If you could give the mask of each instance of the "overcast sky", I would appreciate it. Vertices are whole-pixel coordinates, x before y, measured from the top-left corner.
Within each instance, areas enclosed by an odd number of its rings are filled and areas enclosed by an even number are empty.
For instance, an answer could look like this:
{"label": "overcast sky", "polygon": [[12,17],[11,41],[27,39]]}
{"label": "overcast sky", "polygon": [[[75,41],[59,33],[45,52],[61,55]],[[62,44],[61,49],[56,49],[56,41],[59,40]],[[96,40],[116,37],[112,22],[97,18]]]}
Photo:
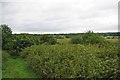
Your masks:
{"label": "overcast sky", "polygon": [[93,30],[95,32],[109,32],[118,31],[118,1],[120,0],[23,0],[19,1],[13,0],[4,0],[0,2],[0,8],[2,8],[2,13],[0,12],[0,19],[2,14],[2,24],[3,23],[8,24],[12,29],[13,33],[55,33],[74,33],[85,32],[89,30]]}

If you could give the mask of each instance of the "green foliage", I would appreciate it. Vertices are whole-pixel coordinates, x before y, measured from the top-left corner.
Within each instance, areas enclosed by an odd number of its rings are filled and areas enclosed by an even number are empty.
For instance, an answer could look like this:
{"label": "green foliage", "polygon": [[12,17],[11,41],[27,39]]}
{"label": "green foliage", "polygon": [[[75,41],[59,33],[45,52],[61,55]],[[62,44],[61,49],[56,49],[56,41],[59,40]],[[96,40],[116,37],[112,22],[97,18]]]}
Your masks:
{"label": "green foliage", "polygon": [[76,44],[101,44],[105,42],[105,39],[99,35],[94,33],[90,31],[86,33],[85,34],[80,36],[76,36],[71,39],[71,43]]}
{"label": "green foliage", "polygon": [[8,60],[9,56],[10,56],[8,52],[4,51],[2,51],[2,61],[3,63]]}
{"label": "green foliage", "polygon": [[37,45],[41,44],[41,40],[40,42],[39,37],[27,34],[18,34],[20,35],[15,34],[13,35],[12,35],[9,42],[8,43],[7,42],[5,46],[7,50],[9,50],[10,55],[13,56],[19,56],[19,55],[22,50],[23,49],[27,47],[30,47],[32,45]]}
{"label": "green foliage", "polygon": [[26,40],[16,40],[18,41],[14,42],[11,54],[13,56],[19,56],[21,54],[19,54],[22,50],[23,49],[26,47],[31,47],[29,46],[33,45],[30,41]]}
{"label": "green foliage", "polygon": [[100,44],[104,42],[106,40],[104,38],[96,34],[92,33],[86,33],[83,37],[83,41],[86,41],[83,43],[96,44]]}
{"label": "green foliage", "polygon": [[10,43],[10,38],[12,34],[11,28],[9,27],[7,26],[9,25],[4,24],[2,25],[0,25],[0,26],[2,29],[2,49],[4,50],[5,49],[6,51],[7,46],[6,45],[9,41]]}
{"label": "green foliage", "polygon": [[35,74],[39,74],[40,78],[41,77],[49,78],[47,77],[56,78],[72,78],[85,77],[89,78],[90,77],[98,77],[102,78],[107,77],[114,77],[113,75],[111,76],[108,75],[117,72],[118,69],[116,65],[117,65],[117,50],[116,45],[112,44],[113,45],[109,44],[105,46],[100,47],[97,44],[92,46],[82,45],[76,45],[70,44],[68,45],[46,45],[34,46],[24,49],[22,56],[25,57],[26,57],[28,63],[30,67],[31,68],[37,73]]}
{"label": "green foliage", "polygon": [[39,39],[40,37],[41,36],[36,36],[31,34],[15,34],[13,35],[13,39],[14,41],[21,40],[27,40],[34,44],[34,45],[38,45],[42,43]]}
{"label": "green foliage", "polygon": [[[10,52],[10,55],[15,56],[15,57],[20,55],[27,60],[29,67],[35,71],[38,76],[48,78],[48,77],[57,78],[72,78],[85,77],[89,78],[90,77],[98,77],[102,78],[107,77],[114,77],[114,75],[115,73],[116,75],[119,70],[117,66],[118,64],[118,56],[116,55],[119,55],[118,50],[118,48],[117,41],[113,42],[107,41],[102,37],[101,36],[90,31],[86,32],[88,33],[77,35],[79,36],[74,36],[77,34],[68,34],[70,35],[64,34],[62,36],[70,37],[74,37],[71,40],[72,45],[68,43],[70,39],[68,38],[63,39],[65,40],[60,40],[59,38],[58,42],[64,45],[55,45],[57,42],[57,40],[55,36],[46,34],[44,35],[23,34],[12,34],[12,32],[8,25],[1,25],[2,32],[3,38],[3,44],[2,46],[4,50],[8,50],[7,51],[3,51],[2,56],[3,54],[3,58],[2,58],[4,62],[9,61],[9,54],[6,52]],[[20,76],[15,74],[17,73],[21,75],[24,71],[23,71],[19,73],[19,69],[18,67],[20,66],[13,67],[13,64],[11,68],[10,66],[10,69],[14,68],[18,69],[11,75],[16,75],[15,77],[16,77]],[[16,62],[21,64],[23,62],[18,62],[20,61]],[[118,38],[116,37],[112,37],[112,39],[114,38]],[[48,45],[43,45],[45,44],[50,44]],[[88,44],[86,45],[82,45],[84,44]],[[88,45],[89,44],[93,44],[92,45]],[[62,38],[61,35],[60,38]],[[1,31],[0,34],[1,36]],[[12,63],[11,61],[10,64]],[[25,68],[23,69],[24,70],[25,70]]]}
{"label": "green foliage", "polygon": [[41,36],[40,40],[44,43],[51,44],[52,45],[57,43],[57,40],[52,36],[45,34]]}
{"label": "green foliage", "polygon": [[83,42],[83,38],[80,36],[75,36],[71,38],[71,43],[76,44],[82,44]]}

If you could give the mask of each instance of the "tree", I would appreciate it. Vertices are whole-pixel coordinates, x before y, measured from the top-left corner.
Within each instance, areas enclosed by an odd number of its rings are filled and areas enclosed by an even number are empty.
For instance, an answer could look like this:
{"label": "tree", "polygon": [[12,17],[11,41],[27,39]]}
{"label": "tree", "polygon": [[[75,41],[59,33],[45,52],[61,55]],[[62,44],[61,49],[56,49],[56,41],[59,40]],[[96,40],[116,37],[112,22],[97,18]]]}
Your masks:
{"label": "tree", "polygon": [[12,31],[10,27],[7,26],[9,25],[3,24],[1,26],[0,24],[2,31],[2,49],[6,49],[6,45],[10,39],[11,35],[12,35]]}
{"label": "tree", "polygon": [[57,41],[54,37],[47,34],[45,34],[41,36],[40,40],[44,43],[46,43],[52,45],[57,43]]}
{"label": "tree", "polygon": [[76,36],[75,36],[71,38],[71,43],[74,44],[82,44],[83,42],[82,36],[78,36],[80,35]]}

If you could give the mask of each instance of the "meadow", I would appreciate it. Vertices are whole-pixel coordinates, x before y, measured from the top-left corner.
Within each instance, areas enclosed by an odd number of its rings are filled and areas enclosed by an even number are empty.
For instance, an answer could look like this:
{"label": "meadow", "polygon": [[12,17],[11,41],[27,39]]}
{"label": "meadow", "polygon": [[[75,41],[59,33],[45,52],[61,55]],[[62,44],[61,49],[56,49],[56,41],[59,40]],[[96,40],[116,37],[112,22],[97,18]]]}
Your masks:
{"label": "meadow", "polygon": [[[45,34],[41,35],[27,34],[18,34],[20,35],[14,34],[6,34],[6,33],[2,36],[6,35],[3,38],[3,45],[2,58],[3,64],[2,73],[3,78],[115,78],[119,77],[120,72],[119,63],[119,53],[118,40],[118,36],[111,36],[113,37],[99,35],[90,31],[83,34],[73,35],[72,36],[68,34],[66,35],[59,35]],[[11,36],[8,38],[9,37],[6,38],[7,35]]]}

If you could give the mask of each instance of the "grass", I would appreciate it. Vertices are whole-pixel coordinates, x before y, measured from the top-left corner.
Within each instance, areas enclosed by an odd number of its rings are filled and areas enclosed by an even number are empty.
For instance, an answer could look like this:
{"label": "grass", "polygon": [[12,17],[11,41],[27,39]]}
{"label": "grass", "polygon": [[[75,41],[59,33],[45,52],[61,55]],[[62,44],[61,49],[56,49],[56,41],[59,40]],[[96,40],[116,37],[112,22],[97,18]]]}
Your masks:
{"label": "grass", "polygon": [[5,78],[35,78],[36,77],[34,72],[33,72],[29,70],[28,69],[27,65],[28,65],[26,61],[20,58],[12,59],[14,58],[9,58],[4,64],[3,68],[2,77]]}
{"label": "grass", "polygon": [[70,40],[70,38],[66,38],[62,39],[59,39],[56,41],[62,44],[69,44]]}
{"label": "grass", "polygon": [[108,41],[113,42],[118,42],[118,39],[107,39]]}

